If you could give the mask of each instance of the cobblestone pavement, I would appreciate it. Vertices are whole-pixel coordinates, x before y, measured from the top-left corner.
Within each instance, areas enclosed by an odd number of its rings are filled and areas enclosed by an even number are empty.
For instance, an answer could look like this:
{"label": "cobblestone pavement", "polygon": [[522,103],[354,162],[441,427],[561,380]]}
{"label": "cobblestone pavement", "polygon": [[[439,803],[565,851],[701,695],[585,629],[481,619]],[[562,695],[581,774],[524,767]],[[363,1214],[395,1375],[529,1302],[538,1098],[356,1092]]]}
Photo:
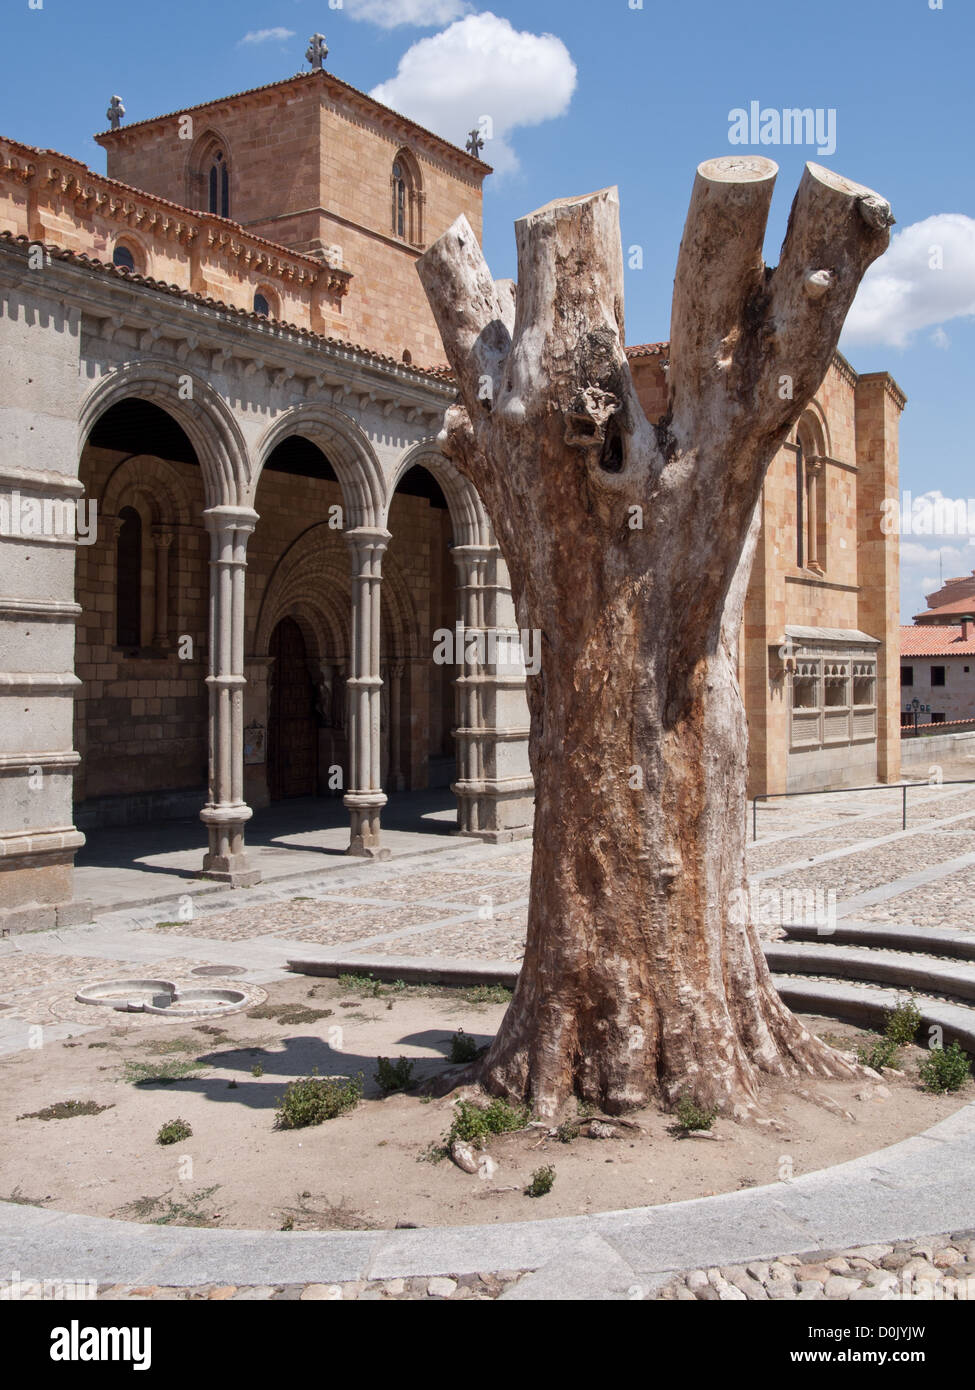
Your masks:
{"label": "cobblestone pavement", "polygon": [[[193,1287],[114,1285],[102,1284],[86,1291],[100,1301],[351,1301],[493,1301],[528,1271],[501,1271],[491,1273],[407,1278],[327,1284],[300,1284],[245,1286],[208,1284]],[[46,1290],[42,1282],[25,1280],[14,1286],[0,1287],[0,1301],[21,1300],[37,1301],[58,1296],[54,1286]]]}
{"label": "cobblestone pavement", "polygon": [[674,1277],[654,1296],[660,1300],[745,1301],[887,1301],[916,1299],[928,1301],[975,1300],[975,1233],[970,1231],[884,1245],[874,1245],[833,1252],[812,1252],[804,1256],[789,1255],[770,1262],[752,1262],[742,1266],[690,1270]]}
{"label": "cobblestone pavement", "polygon": [[[628,1292],[630,1300],[661,1301],[975,1301],[975,1232],[965,1231],[913,1240],[830,1251],[816,1251],[735,1266],[684,1271],[645,1287],[636,1282]],[[188,1287],[106,1284],[88,1287],[87,1294],[100,1301],[159,1300],[192,1301],[493,1301],[531,1272],[523,1269],[488,1272],[323,1284],[248,1285],[210,1284]],[[26,1279],[13,1286],[0,1286],[0,1301],[35,1300],[57,1296],[57,1290]]]}
{"label": "cobblestone pavement", "polygon": [[[71,984],[152,970],[183,975],[216,960],[245,971],[260,964],[269,979],[284,967],[287,956],[339,951],[352,961],[357,954],[476,959],[517,963],[522,957],[527,916],[530,846],[520,842],[505,846],[475,845],[432,860],[342,866],[341,870],[198,901],[184,897],[137,913],[107,915],[91,926],[12,937],[0,943],[0,1016],[35,1014]],[[818,894],[857,919],[975,930],[971,909],[975,879],[975,789],[919,786],[909,792],[909,830],[902,831],[899,790],[799,798],[759,805],[757,840],[748,844],[748,871],[760,887],[762,905],[781,899],[785,916],[800,899]],[[102,948],[106,934],[115,950]]]}

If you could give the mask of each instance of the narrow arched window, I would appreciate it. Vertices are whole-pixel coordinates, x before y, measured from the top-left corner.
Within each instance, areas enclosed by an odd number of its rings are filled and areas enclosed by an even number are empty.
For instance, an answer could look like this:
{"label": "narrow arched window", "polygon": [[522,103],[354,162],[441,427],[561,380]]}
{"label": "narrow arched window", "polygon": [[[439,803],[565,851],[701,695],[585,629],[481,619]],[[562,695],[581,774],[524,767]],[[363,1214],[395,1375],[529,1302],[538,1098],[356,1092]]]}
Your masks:
{"label": "narrow arched window", "polygon": [[406,237],[407,215],[407,182],[405,172],[401,163],[397,161],[393,167],[393,229],[396,235]]}
{"label": "narrow arched window", "polygon": [[797,549],[796,562],[799,567],[803,567],[805,563],[805,471],[802,441],[798,438],[795,462],[796,472],[796,529]]}
{"label": "narrow arched window", "polygon": [[132,253],[125,245],[119,244],[115,246],[113,253],[113,265],[131,271],[135,271],[135,261]]}
{"label": "narrow arched window", "polygon": [[217,150],[212,157],[209,172],[209,212],[224,217],[229,217],[229,173],[226,161],[222,150]]}
{"label": "narrow arched window", "polygon": [[134,508],[126,507],[119,512],[116,548],[116,595],[117,603],[116,642],[120,647],[137,647],[141,645],[142,563],[142,523],[140,515]]}
{"label": "narrow arched window", "polygon": [[269,317],[271,312],[269,303],[266,297],[259,292],[254,295],[254,301],[253,305],[255,313],[261,316]]}

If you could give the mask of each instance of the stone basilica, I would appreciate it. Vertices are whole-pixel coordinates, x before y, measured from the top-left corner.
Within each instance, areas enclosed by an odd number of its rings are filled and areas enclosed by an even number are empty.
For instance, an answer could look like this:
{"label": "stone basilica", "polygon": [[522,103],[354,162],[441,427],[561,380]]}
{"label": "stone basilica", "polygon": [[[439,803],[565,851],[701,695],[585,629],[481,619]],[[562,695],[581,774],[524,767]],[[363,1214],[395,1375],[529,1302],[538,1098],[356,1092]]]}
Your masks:
{"label": "stone basilica", "polygon": [[[375,102],[325,70],[313,43],[310,72],[131,125],[113,100],[105,176],[64,155],[0,138],[0,436],[0,922],[10,931],[70,923],[86,916],[73,891],[73,859],[86,833],[200,814],[200,870],[233,885],[256,880],[245,837],[253,810],[286,798],[343,798],[350,822],[350,853],[379,855],[387,794],[451,788],[460,834],[498,840],[531,833],[525,668],[511,661],[434,661],[435,633],[458,629],[502,638],[516,627],[504,564],[480,498],[440,453],[435,438],[454,391],[414,262],[462,212],[480,234],[485,162]],[[897,429],[905,398],[887,373],[859,375],[838,354],[820,392],[772,466],[763,497],[763,530],[749,594],[739,663],[750,728],[752,792],[895,780],[899,772],[897,540],[879,528],[882,500],[897,494]],[[628,348],[636,384],[651,418],[665,405],[666,343]]]}

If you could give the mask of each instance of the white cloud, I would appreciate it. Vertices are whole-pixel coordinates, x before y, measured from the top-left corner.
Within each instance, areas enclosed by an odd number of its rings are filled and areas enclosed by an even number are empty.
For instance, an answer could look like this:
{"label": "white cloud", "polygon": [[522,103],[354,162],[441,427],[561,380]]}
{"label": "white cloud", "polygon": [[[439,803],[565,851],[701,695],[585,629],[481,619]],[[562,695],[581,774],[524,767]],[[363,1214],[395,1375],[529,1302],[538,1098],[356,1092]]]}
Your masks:
{"label": "white cloud", "polygon": [[274,27],[248,32],[239,42],[243,44],[259,44],[270,41],[283,41],[294,37],[295,32],[283,27]]}
{"label": "white cloud", "polygon": [[350,19],[369,22],[388,29],[406,25],[418,27],[432,27],[447,24],[470,12],[471,6],[464,0],[344,0],[344,9]]}
{"label": "white cloud", "polygon": [[[957,318],[975,316],[975,219],[956,213],[939,213],[894,234],[889,251],[868,270],[850,312],[844,332],[844,342],[855,343],[876,342],[899,348],[906,347],[914,334]],[[950,344],[943,330],[932,338],[935,346],[945,349]]]}
{"label": "white cloud", "polygon": [[946,578],[970,574],[975,568],[975,547],[969,547],[965,543],[941,544],[933,537],[926,544],[918,539],[901,537],[900,549],[901,624],[910,625],[914,616],[927,608],[926,595],[937,591],[943,584],[941,573]]}
{"label": "white cloud", "polygon": [[516,127],[531,126],[566,113],[576,84],[577,70],[564,43],[555,36],[516,31],[508,20],[488,12],[465,18],[436,35],[418,41],[401,58],[396,76],[372,90],[373,97],[462,147],[470,131],[479,126],[489,135],[481,157],[503,175],[518,169],[518,159],[507,138]]}

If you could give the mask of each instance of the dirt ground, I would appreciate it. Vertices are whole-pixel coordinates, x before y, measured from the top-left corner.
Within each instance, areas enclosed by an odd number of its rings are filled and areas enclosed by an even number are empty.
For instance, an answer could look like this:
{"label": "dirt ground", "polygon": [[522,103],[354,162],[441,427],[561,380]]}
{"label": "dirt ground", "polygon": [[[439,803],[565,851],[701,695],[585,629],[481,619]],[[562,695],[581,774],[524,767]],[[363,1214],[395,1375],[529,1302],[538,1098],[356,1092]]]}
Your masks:
{"label": "dirt ground", "polygon": [[[811,1083],[809,1088],[835,1105],[829,1109],[770,1081],[764,1094],[766,1123],[716,1120],[713,1139],[674,1137],[672,1116],[647,1109],[625,1117],[637,1128],[615,1127],[611,1138],[578,1137],[565,1144],[541,1127],[490,1139],[481,1173],[469,1175],[448,1159],[430,1159],[454,1116],[453,1099],[396,1094],[383,1099],[374,1081],[377,1056],[415,1058],[414,1082],[444,1070],[453,1034],[462,1030],[487,1044],[505,1009],[479,992],[362,985],[297,976],[268,986],[268,1004],[212,1023],[129,1023],[113,1012],[102,1029],[0,1059],[0,1197],[68,1211],[160,1223],[272,1229],[356,1229],[515,1221],[664,1203],[760,1185],[816,1170],[895,1143],[944,1118],[971,1098],[971,1082],[953,1096],[933,1096],[918,1088],[918,1048],[902,1052],[903,1077],[884,1075],[888,1096],[876,1093],[878,1082]],[[358,1108],[314,1128],[276,1130],[274,1118],[287,1083],[316,1070],[322,1075],[363,1076],[365,1095]],[[866,1034],[834,1021],[804,1016],[807,1027],[848,1050]],[[107,1108],[61,1118],[19,1118],[71,1100]],[[164,1147],[155,1141],[160,1127],[178,1117],[192,1126],[192,1137]],[[536,1168],[555,1167],[554,1188],[538,1199],[523,1192]],[[266,1016],[278,1005],[301,1006],[320,1015],[292,1023]],[[137,1079],[162,1066],[185,1074],[170,1082]]]}

